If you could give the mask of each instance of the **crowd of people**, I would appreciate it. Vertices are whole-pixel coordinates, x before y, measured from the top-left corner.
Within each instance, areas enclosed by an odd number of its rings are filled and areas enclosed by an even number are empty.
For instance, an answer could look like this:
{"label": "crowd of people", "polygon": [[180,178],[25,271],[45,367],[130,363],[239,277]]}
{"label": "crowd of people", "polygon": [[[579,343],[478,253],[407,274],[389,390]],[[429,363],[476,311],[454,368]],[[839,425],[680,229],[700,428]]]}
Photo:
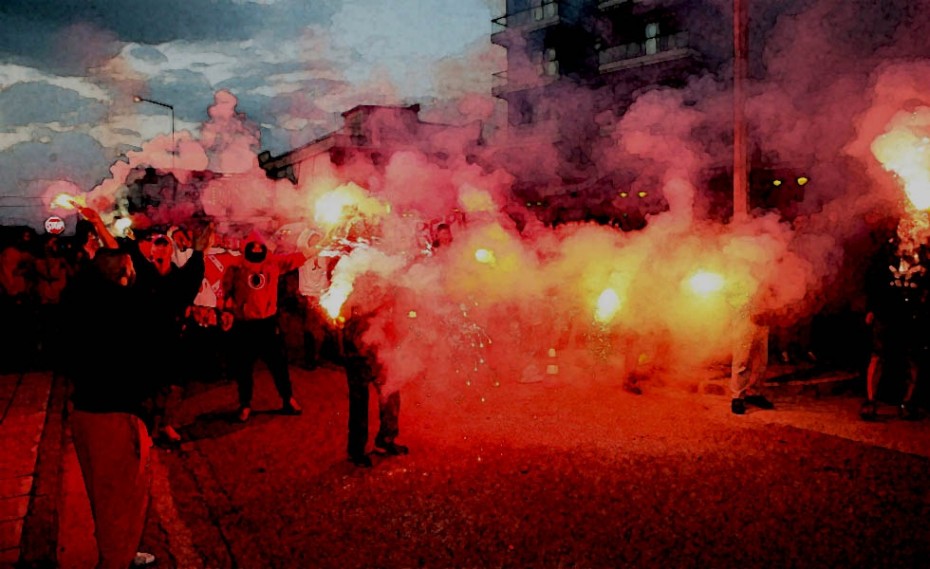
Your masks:
{"label": "crowd of people", "polygon": [[[27,228],[11,237],[0,250],[2,306],[7,325],[17,329],[16,341],[5,344],[4,362],[6,374],[46,368],[67,378],[71,392],[70,424],[74,446],[92,508],[101,569],[154,564],[152,555],[135,551],[141,538],[148,495],[148,457],[153,438],[168,445],[181,440],[173,416],[181,389],[193,371],[236,381],[239,395],[238,421],[247,422],[251,414],[254,365],[259,358],[267,365],[282,401],[281,412],[293,415],[302,413],[291,384],[288,355],[278,311],[281,276],[305,267],[321,274],[307,299],[318,298],[332,270],[332,262],[321,265],[315,233],[295,253],[271,253],[262,236],[255,232],[240,240],[241,248],[217,238],[210,223],[192,227],[150,228],[127,237],[114,237],[95,210],[85,207],[74,237],[39,236]],[[347,451],[352,464],[371,467],[367,454],[368,383],[379,385],[376,361],[358,338],[349,333],[338,335],[350,349],[337,357],[347,368],[350,402]],[[385,396],[394,415],[385,415],[375,446],[390,456],[408,451],[394,441],[398,431],[399,392]],[[325,329],[306,329],[315,342],[321,343]],[[195,368],[180,364],[189,361],[207,363]],[[138,346],[145,346],[146,359],[140,362]],[[318,309],[305,301],[306,314]],[[349,330],[357,320],[348,318]]]}
{"label": "crowd of people", "polygon": [[[406,454],[409,448],[399,443],[400,392],[386,384],[383,363],[366,336],[375,318],[391,323],[396,299],[390,285],[372,274],[355,285],[366,290],[366,303],[347,300],[339,326],[324,311],[322,303],[341,255],[323,247],[320,233],[312,233],[290,253],[277,252],[257,231],[232,241],[216,235],[211,223],[183,227],[148,228],[128,237],[115,237],[92,208],[79,208],[82,217],[73,236],[39,235],[28,229],[7,234],[0,250],[0,300],[7,327],[17,330],[1,359],[5,373],[47,368],[66,377],[72,387],[71,430],[95,520],[101,568],[152,563],[152,556],[134,551],[141,537],[147,494],[147,459],[152,440],[170,445],[182,440],[173,414],[186,381],[234,380],[238,388],[237,422],[248,422],[252,414],[255,362],[263,360],[281,400],[280,413],[288,416],[302,413],[291,383],[289,350],[279,309],[284,306],[299,315],[303,336],[302,365],[311,371],[328,359],[345,368],[349,398],[346,454],[353,465],[370,468],[368,415],[370,388],[376,390],[380,424],[373,445],[387,456]],[[871,357],[865,374],[867,393],[861,412],[863,420],[875,420],[881,369],[902,368],[907,376],[899,414],[907,420],[919,417],[914,394],[928,350],[924,332],[928,318],[927,247],[904,244],[898,235],[890,235],[866,275],[868,299],[866,321],[872,333]],[[775,406],[761,391],[770,352],[770,328],[763,315],[749,306],[732,351],[731,412],[741,415],[751,406],[771,410]],[[443,222],[435,227],[423,255],[439,255],[453,243],[452,228]],[[641,393],[633,372],[617,382],[633,393]],[[138,362],[139,344],[146,346],[147,361]]]}

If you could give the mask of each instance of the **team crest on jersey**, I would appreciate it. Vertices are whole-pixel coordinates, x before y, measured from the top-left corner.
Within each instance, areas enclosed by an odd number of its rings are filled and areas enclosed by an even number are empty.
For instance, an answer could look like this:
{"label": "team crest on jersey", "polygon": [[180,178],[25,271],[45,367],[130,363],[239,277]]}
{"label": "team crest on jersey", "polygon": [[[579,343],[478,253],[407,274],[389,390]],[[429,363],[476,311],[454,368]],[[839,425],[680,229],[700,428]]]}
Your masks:
{"label": "team crest on jersey", "polygon": [[262,273],[251,273],[248,278],[248,283],[251,289],[258,290],[264,288],[267,282],[266,276]]}

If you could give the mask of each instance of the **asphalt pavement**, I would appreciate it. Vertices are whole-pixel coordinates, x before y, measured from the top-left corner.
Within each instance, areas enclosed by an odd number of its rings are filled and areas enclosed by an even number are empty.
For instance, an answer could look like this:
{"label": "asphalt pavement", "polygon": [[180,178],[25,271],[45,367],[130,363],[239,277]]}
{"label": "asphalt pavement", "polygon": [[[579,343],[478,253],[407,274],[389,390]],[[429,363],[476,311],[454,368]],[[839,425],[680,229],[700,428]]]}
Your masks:
{"label": "asphalt pavement", "polygon": [[[458,378],[430,378],[402,389],[401,442],[411,447],[409,456],[390,457],[375,453],[371,470],[354,467],[345,458],[347,390],[339,367],[308,371],[293,367],[294,390],[306,409],[299,418],[274,413],[279,404],[267,372],[258,370],[254,418],[244,425],[234,421],[235,389],[231,383],[194,384],[188,389],[181,410],[183,444],[154,451],[152,497],[142,548],[158,555],[160,567],[281,567],[930,567],[930,419],[899,421],[891,404],[881,406],[879,422],[865,423],[858,418],[859,394],[848,378],[820,385],[815,382],[775,385],[769,390],[777,409],[732,416],[728,397],[700,387],[715,383],[712,376],[643,381],[643,395],[628,394],[614,378],[562,374],[529,383],[501,378],[465,382]],[[33,558],[53,550],[58,567],[92,567],[94,556],[90,510],[64,422],[54,439],[60,441],[57,507],[45,507],[44,526],[54,523],[55,546],[27,544]],[[56,401],[53,381],[22,376],[15,390]],[[32,470],[36,484],[53,469],[41,462],[37,445]],[[9,410],[0,424],[0,438],[20,437],[8,428]],[[371,423],[376,430],[377,416],[373,397]],[[42,535],[33,519],[31,535]],[[21,473],[0,482],[30,477]]]}

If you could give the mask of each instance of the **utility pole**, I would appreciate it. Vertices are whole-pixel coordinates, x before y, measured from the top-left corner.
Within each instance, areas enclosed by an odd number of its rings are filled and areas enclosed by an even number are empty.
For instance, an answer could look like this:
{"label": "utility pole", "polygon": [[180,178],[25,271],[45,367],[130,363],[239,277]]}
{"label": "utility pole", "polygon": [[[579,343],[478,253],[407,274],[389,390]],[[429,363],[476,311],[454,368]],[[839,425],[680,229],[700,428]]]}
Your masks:
{"label": "utility pole", "polygon": [[748,192],[748,157],[747,130],[745,114],[745,104],[746,100],[745,85],[748,73],[748,21],[746,4],[750,0],[733,0],[734,77],[733,98],[734,127],[733,168],[733,222],[741,222],[747,220],[749,207]]}

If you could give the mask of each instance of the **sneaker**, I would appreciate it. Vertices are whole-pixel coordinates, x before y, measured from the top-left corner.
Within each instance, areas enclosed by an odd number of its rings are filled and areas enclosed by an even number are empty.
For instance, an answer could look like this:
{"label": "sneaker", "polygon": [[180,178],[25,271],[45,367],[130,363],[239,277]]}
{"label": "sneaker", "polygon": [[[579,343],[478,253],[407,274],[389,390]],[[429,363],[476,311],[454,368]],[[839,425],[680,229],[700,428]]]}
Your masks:
{"label": "sneaker", "polygon": [[876,420],[877,416],[877,406],[874,400],[865,400],[860,409],[860,416],[863,420],[868,421],[872,421]]}
{"label": "sneaker", "polygon": [[763,395],[751,395],[746,397],[745,398],[745,403],[757,407],[761,409],[769,410],[774,409],[774,404]]}
{"label": "sneaker", "polygon": [[734,398],[731,402],[731,410],[733,414],[742,415],[746,413],[746,408],[744,399],[740,398]]}
{"label": "sneaker", "polygon": [[142,552],[137,552],[131,564],[131,567],[146,567],[154,565],[156,562],[156,557],[150,553]]}
{"label": "sneaker", "polygon": [[903,402],[899,409],[899,414],[900,418],[906,420],[913,421],[918,419],[918,414],[916,406],[910,402]]}
{"label": "sneaker", "polygon": [[388,441],[376,438],[374,446],[387,454],[392,456],[405,455],[409,453],[409,448],[403,445],[396,444],[392,441]]}
{"label": "sneaker", "polygon": [[371,460],[369,456],[362,454],[364,455],[350,456],[349,461],[354,465],[361,468],[371,468],[373,465]]}
{"label": "sneaker", "polygon": [[302,408],[294,397],[291,397],[282,407],[282,413],[290,415],[300,415],[302,412]]}
{"label": "sneaker", "polygon": [[238,413],[238,420],[243,423],[247,422],[249,420],[251,413],[251,408],[246,406],[245,407],[241,407]]}

